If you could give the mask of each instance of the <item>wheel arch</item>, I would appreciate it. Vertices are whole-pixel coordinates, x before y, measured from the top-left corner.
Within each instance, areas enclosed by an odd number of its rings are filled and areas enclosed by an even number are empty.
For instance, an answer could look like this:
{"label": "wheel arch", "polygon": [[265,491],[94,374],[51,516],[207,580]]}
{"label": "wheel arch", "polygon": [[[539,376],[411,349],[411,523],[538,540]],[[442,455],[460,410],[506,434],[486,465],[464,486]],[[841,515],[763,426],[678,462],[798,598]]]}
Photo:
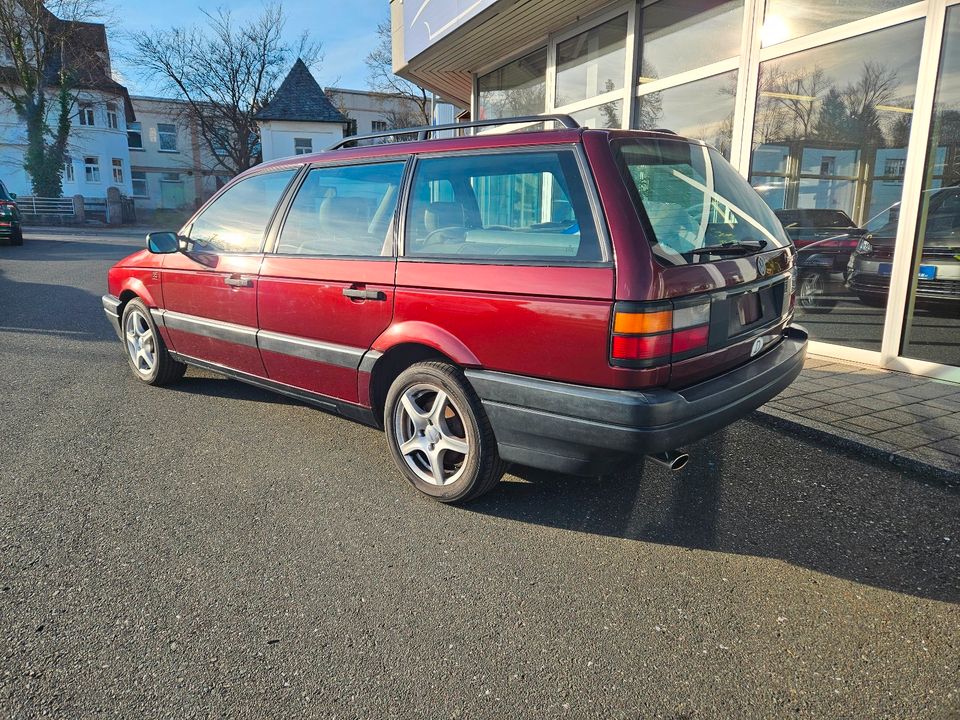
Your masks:
{"label": "wheel arch", "polygon": [[394,381],[402,372],[416,363],[432,361],[444,362],[459,366],[454,358],[432,346],[419,342],[411,341],[399,343],[388,348],[376,361],[370,371],[368,383],[369,401],[378,425],[382,426],[385,401],[390,387]]}
{"label": "wheel arch", "polygon": [[131,277],[124,282],[118,298],[121,302],[119,309],[121,316],[126,305],[131,299],[137,298],[143,301],[148,308],[159,306],[144,283],[139,278]]}

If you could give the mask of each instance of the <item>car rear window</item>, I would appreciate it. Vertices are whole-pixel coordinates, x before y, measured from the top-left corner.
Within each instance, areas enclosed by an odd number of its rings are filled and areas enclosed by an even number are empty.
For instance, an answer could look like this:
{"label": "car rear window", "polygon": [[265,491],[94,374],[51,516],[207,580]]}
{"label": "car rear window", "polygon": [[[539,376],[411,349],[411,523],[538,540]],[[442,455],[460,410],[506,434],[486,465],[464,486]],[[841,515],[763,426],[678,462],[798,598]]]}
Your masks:
{"label": "car rear window", "polygon": [[717,260],[721,256],[694,252],[703,247],[759,241],[763,251],[788,246],[790,242],[776,216],[744,178],[714,149],[678,139],[640,138],[616,142],[614,150],[622,171],[641,211],[648,219],[655,236],[651,239],[654,252],[661,261],[673,265]]}

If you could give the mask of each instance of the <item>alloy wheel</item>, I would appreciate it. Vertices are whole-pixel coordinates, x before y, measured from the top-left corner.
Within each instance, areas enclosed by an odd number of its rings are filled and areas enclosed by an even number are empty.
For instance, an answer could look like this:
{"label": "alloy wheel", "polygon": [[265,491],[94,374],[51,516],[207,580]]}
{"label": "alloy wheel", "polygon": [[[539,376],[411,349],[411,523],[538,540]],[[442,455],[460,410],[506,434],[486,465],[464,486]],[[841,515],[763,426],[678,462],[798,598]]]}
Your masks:
{"label": "alloy wheel", "polygon": [[395,441],[404,460],[411,470],[424,482],[438,486],[449,485],[460,478],[466,465],[467,458],[471,451],[462,412],[451,398],[443,389],[428,383],[418,383],[404,390],[395,407],[394,425]]}
{"label": "alloy wheel", "polygon": [[143,375],[149,375],[154,369],[156,362],[156,344],[154,332],[149,322],[142,312],[133,308],[127,315],[124,328],[127,351],[136,370]]}

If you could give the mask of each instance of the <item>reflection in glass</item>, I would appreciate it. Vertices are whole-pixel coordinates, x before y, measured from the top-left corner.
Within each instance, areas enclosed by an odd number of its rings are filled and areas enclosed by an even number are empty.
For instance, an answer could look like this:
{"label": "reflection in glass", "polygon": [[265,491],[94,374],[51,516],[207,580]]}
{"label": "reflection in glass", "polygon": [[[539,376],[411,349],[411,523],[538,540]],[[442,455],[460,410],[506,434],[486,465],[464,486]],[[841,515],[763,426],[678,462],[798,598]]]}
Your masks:
{"label": "reflection in glass", "polygon": [[190,249],[197,252],[226,253],[260,252],[272,211],[297,170],[283,170],[250,176],[235,183],[214,200],[193,222],[189,231]]}
{"label": "reflection in glass", "polygon": [[634,127],[641,129],[665,128],[685,137],[702,140],[717,148],[725,158],[729,159],[737,81],[737,71],[733,71],[712,77],[640,96],[636,101],[636,115]]}
{"label": "reflection in glass", "polygon": [[557,44],[557,69],[555,106],[561,106],[583,100],[624,87],[625,71],[625,48],[627,29],[627,15],[623,15]]}
{"label": "reflection in glass", "polygon": [[661,0],[643,8],[641,12],[642,42],[642,68],[638,83],[650,82],[718,61],[737,56],[740,51],[740,42],[743,18],[743,0],[689,0],[683,3],[672,0]]}
{"label": "reflection in glass", "polygon": [[545,107],[546,72],[547,50],[543,48],[507,64],[500,68],[478,78],[478,118],[483,120],[544,113]]}
{"label": "reflection in glass", "polygon": [[[960,367],[960,8],[955,6],[948,9],[931,126],[914,257],[902,352],[905,356]],[[886,238],[878,234],[872,253],[859,258],[863,273],[875,267],[879,278],[886,275]]]}
{"label": "reflection in glass", "polygon": [[833,27],[910,4],[914,0],[767,0],[764,23],[761,30],[761,41],[764,48],[791,39]]}
{"label": "reflection in glass", "polygon": [[[923,21],[916,21],[761,63],[753,141],[750,181],[782,219],[798,250],[798,319],[807,325],[815,339],[879,351],[883,331],[885,295],[858,293],[857,278],[850,274],[855,250],[864,238],[867,220],[900,200],[916,86],[923,29]],[[843,212],[807,213],[797,217],[797,208]],[[836,217],[848,217],[851,221],[837,224]]]}
{"label": "reflection in glass", "polygon": [[623,100],[616,100],[569,114],[583,127],[611,129],[622,128]]}

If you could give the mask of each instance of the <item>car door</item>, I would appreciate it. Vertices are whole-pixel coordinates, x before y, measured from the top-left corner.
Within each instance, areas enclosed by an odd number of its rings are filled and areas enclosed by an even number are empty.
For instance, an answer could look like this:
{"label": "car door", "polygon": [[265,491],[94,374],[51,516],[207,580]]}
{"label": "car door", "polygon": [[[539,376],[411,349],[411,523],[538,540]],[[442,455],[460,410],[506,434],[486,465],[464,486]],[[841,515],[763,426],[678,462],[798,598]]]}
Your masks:
{"label": "car door", "polygon": [[266,253],[260,271],[258,295],[259,328],[258,342],[269,379],[349,402],[358,401],[358,369],[362,356],[389,325],[393,312],[397,202],[405,170],[406,158],[388,161],[316,166],[309,169],[291,201],[270,253]]}
{"label": "car door", "polygon": [[256,340],[257,324],[257,278],[263,256],[262,249],[266,231],[284,191],[297,172],[297,168],[285,168],[244,177],[230,185],[199,214],[182,234],[182,252],[165,256],[161,279],[164,308],[160,313],[174,351],[193,358],[259,376],[265,375]]}

